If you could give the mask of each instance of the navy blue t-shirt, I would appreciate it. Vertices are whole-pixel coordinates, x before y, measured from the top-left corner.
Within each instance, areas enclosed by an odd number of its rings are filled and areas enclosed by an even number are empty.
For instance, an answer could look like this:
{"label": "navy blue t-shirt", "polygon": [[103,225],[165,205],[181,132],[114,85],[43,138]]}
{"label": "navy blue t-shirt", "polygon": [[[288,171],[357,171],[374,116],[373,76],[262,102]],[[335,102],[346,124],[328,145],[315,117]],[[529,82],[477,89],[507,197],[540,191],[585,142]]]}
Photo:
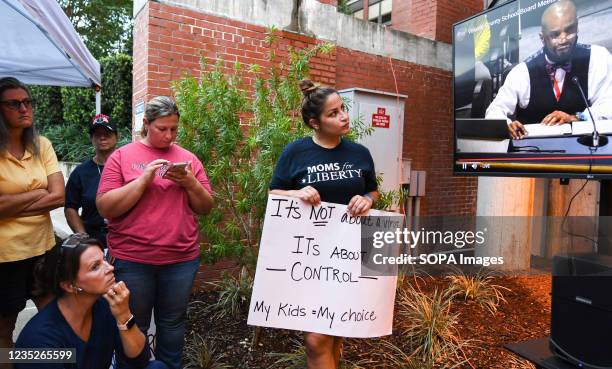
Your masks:
{"label": "navy blue t-shirt", "polygon": [[[122,344],[116,321],[106,300],[99,298],[93,306],[93,320],[90,335],[88,342],[84,342],[72,329],[61,313],[57,304],[57,298],[51,301],[28,322],[18,337],[15,348],[76,348],[76,364],[43,364],[37,363],[31,364],[23,363],[14,365],[16,369],[108,369],[115,349],[117,355],[124,357]],[[149,364],[150,352],[149,346],[145,343],[143,350],[136,358],[127,359],[129,366],[133,368],[144,368]]]}
{"label": "navy blue t-shirt", "polygon": [[312,186],[319,192],[322,201],[343,204],[348,204],[351,198],[357,195],[363,195],[377,189],[376,176],[373,160],[369,150],[360,144],[344,139],[335,147],[330,149],[322,147],[314,143],[311,137],[305,137],[288,144],[284,149],[276,165],[269,188],[284,190],[297,190],[307,186]]}
{"label": "navy blue t-shirt", "polygon": [[106,239],[105,222],[98,212],[95,201],[101,173],[104,167],[95,163],[91,158],[77,166],[71,174],[66,186],[65,197],[65,207],[78,210],[82,207],[81,219],[88,233],[93,237],[98,238],[106,246]]}

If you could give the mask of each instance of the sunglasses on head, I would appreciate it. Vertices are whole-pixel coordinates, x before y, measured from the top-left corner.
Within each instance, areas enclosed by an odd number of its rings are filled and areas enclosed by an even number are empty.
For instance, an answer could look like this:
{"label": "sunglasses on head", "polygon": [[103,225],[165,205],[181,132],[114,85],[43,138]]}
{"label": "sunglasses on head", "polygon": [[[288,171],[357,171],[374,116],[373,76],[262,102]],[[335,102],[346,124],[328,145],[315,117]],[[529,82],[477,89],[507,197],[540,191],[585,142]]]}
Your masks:
{"label": "sunglasses on head", "polygon": [[57,260],[55,266],[56,271],[55,274],[56,279],[61,273],[59,272],[61,267],[63,256],[64,258],[64,249],[73,249],[80,245],[85,240],[91,237],[86,233],[76,233],[69,236],[62,242],[61,247],[59,247]]}
{"label": "sunglasses on head", "polygon": [[22,105],[23,105],[25,109],[30,109],[34,107],[36,105],[34,100],[27,98],[29,99],[17,100],[8,100],[0,101],[0,103],[4,105],[10,109],[16,111],[20,109]]}
{"label": "sunglasses on head", "polygon": [[76,233],[71,235],[63,241],[62,245],[61,246],[63,250],[64,246],[66,248],[74,248],[80,244],[84,240],[92,238],[86,233]]}

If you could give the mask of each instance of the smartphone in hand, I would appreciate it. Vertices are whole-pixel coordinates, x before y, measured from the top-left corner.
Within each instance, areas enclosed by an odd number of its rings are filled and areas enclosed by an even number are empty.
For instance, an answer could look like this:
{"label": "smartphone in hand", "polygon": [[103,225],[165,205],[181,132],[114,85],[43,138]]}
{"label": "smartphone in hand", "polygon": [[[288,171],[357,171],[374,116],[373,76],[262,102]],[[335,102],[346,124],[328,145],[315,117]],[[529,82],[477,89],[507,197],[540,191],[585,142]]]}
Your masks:
{"label": "smartphone in hand", "polygon": [[190,164],[187,162],[177,162],[173,163],[168,163],[167,168],[163,173],[162,178],[166,176],[166,175],[169,171],[178,172],[186,172],[186,167]]}

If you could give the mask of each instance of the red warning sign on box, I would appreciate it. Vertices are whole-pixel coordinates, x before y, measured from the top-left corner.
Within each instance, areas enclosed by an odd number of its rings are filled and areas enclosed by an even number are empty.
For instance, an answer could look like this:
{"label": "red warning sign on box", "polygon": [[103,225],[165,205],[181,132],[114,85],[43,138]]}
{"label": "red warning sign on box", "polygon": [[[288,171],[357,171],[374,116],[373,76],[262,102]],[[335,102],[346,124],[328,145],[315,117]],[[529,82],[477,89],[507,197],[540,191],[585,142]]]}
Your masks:
{"label": "red warning sign on box", "polygon": [[389,128],[390,126],[390,116],[386,114],[386,109],[382,107],[378,107],[377,109],[377,113],[372,115],[372,125],[373,127],[382,128]]}

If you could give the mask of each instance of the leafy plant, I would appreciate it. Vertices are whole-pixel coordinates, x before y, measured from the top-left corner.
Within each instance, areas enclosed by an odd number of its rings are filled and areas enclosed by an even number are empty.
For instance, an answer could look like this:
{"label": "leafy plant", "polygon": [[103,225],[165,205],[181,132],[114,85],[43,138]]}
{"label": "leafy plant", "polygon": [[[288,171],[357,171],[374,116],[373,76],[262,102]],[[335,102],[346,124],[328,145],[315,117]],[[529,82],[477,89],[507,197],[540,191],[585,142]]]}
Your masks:
{"label": "leafy plant", "polygon": [[[202,257],[205,262],[213,263],[223,258],[233,258],[241,266],[246,265],[253,271],[265,211],[269,185],[274,167],[284,147],[292,141],[310,134],[310,129],[303,124],[300,111],[302,95],[298,82],[308,76],[310,59],[317,55],[330,53],[335,46],[321,43],[306,49],[289,49],[287,59],[279,61],[274,51],[277,47],[277,30],[273,27],[268,30],[266,40],[270,51],[267,57],[271,67],[266,70],[255,64],[246,72],[239,63],[235,63],[232,72],[228,72],[227,63],[221,60],[211,67],[203,58],[203,71],[199,78],[186,75],[173,85],[182,121],[176,141],[199,157],[205,167],[214,192],[216,205],[208,216],[200,219],[200,230],[207,238],[207,247],[202,247]],[[348,139],[355,139],[369,130],[359,118],[351,122],[352,131]],[[253,81],[251,93],[247,95],[246,76]]]}
{"label": "leafy plant", "polygon": [[268,353],[267,356],[278,359],[272,364],[271,368],[296,369],[303,369],[307,368],[306,351],[304,344],[298,340],[292,339],[292,345],[293,349],[289,352],[283,353]]}
{"label": "leafy plant", "polygon": [[35,124],[39,131],[44,131],[46,127],[63,121],[63,111],[61,93],[61,88],[57,86],[29,86],[32,97],[36,102],[34,109]]}
{"label": "leafy plant", "polygon": [[216,302],[208,307],[212,312],[213,319],[220,319],[224,317],[229,316],[236,318],[240,318],[245,311],[249,304],[253,286],[253,279],[249,274],[246,268],[243,267],[238,278],[226,273],[221,281],[213,282],[207,282],[211,285],[220,293]]}
{"label": "leafy plant", "polygon": [[190,369],[222,369],[229,368],[231,367],[223,362],[225,355],[220,352],[215,343],[206,339],[198,334],[196,334],[186,340],[185,349],[185,368]]}
{"label": "leafy plant", "polygon": [[[59,160],[71,162],[81,162],[94,156],[94,149],[91,143],[87,127],[82,124],[72,123],[68,123],[64,125],[54,125],[48,126],[40,133],[46,137],[53,143],[53,147]],[[119,136],[119,141],[116,147],[120,147],[132,141],[130,131],[125,130]]]}
{"label": "leafy plant", "polygon": [[445,277],[450,281],[450,290],[454,292],[456,297],[461,297],[465,300],[470,300],[474,301],[494,315],[497,311],[499,304],[506,301],[504,297],[502,291],[511,291],[507,288],[493,283],[493,275],[482,270],[474,275],[468,275],[460,270],[456,270],[453,274]]}
{"label": "leafy plant", "polygon": [[94,149],[89,140],[89,136],[86,128],[81,125],[73,123],[62,125],[55,125],[49,126],[40,133],[48,138],[52,143],[57,156],[60,160],[78,162],[93,157]]}
{"label": "leafy plant", "polygon": [[99,58],[118,52],[131,53],[132,47],[132,33],[133,23],[132,19],[133,1],[129,0],[57,0],[77,32],[82,38],[94,57]]}
{"label": "leafy plant", "polygon": [[[389,210],[394,206],[398,204],[403,204],[408,196],[408,190],[400,187],[399,189],[390,191],[385,191],[379,190],[380,197],[376,202],[373,207],[380,210]],[[379,189],[383,181],[382,175],[378,174],[377,177],[377,181]]]}
{"label": "leafy plant", "polygon": [[[102,113],[109,115],[113,121],[117,123],[120,130],[129,129],[131,133],[132,101],[132,58],[124,54],[118,54],[100,59],[102,74]],[[95,91],[91,88],[62,87],[61,92],[63,111],[63,120],[68,123],[81,124],[86,128],[95,114]]]}
{"label": "leafy plant", "polygon": [[[460,368],[463,364],[467,363],[467,360],[460,361],[455,363],[445,362],[444,357],[430,357],[424,360],[416,357],[415,353],[409,354],[399,347],[390,341],[386,340],[382,340],[381,343],[382,348],[385,352],[385,363],[390,367],[397,369],[431,369],[435,368],[440,369],[449,369]],[[457,346],[449,345],[443,348],[442,352],[447,355],[456,356],[459,354]]]}
{"label": "leafy plant", "polygon": [[[78,88],[33,86],[32,93],[38,103],[34,113],[38,127],[42,134],[51,140],[59,160],[68,161],[81,161],[92,156],[94,151],[89,138],[88,128],[92,118],[95,114],[95,94],[92,88]],[[131,142],[131,124],[132,108],[131,104],[132,86],[132,59],[129,55],[118,54],[113,56],[102,58],[100,62],[103,70],[102,112],[110,116],[112,121],[116,123],[120,132],[118,147]]]}
{"label": "leafy plant", "polygon": [[[268,353],[267,356],[278,359],[272,364],[271,368],[296,369],[307,369],[307,358],[306,349],[303,343],[293,338],[291,341],[292,350],[290,352],[282,353]],[[341,356],[339,364],[339,369],[361,369],[365,368],[361,362],[353,362]]]}
{"label": "leafy plant", "polygon": [[458,314],[451,312],[451,306],[455,292],[449,289],[441,291],[435,289],[431,295],[422,292],[409,285],[399,292],[398,313],[401,318],[400,326],[411,347],[414,347],[414,357],[424,363],[439,362],[447,363],[463,361],[458,354],[469,342],[462,340],[457,331],[456,326],[458,318]]}
{"label": "leafy plant", "polygon": [[[206,235],[209,247],[203,248],[203,260],[211,263],[225,257],[235,258],[239,265],[255,266],[255,248],[259,241],[266,204],[268,188],[274,166],[285,145],[294,140],[307,134],[299,113],[301,97],[298,82],[308,75],[310,58],[321,53],[329,53],[334,47],[329,44],[320,44],[306,50],[290,49],[288,62],[278,62],[274,52],[276,41],[276,29],[271,27],[265,39],[271,50],[268,57],[272,67],[264,72],[258,65],[252,66],[248,72],[244,71],[239,63],[235,63],[233,73],[228,73],[222,60],[211,67],[204,64],[204,71],[199,79],[187,75],[174,85],[178,105],[181,109],[182,121],[177,140],[184,147],[196,154],[204,164],[215,194],[216,205],[210,215],[199,220],[202,233]],[[244,79],[247,73],[254,79],[253,95],[247,97]]]}

